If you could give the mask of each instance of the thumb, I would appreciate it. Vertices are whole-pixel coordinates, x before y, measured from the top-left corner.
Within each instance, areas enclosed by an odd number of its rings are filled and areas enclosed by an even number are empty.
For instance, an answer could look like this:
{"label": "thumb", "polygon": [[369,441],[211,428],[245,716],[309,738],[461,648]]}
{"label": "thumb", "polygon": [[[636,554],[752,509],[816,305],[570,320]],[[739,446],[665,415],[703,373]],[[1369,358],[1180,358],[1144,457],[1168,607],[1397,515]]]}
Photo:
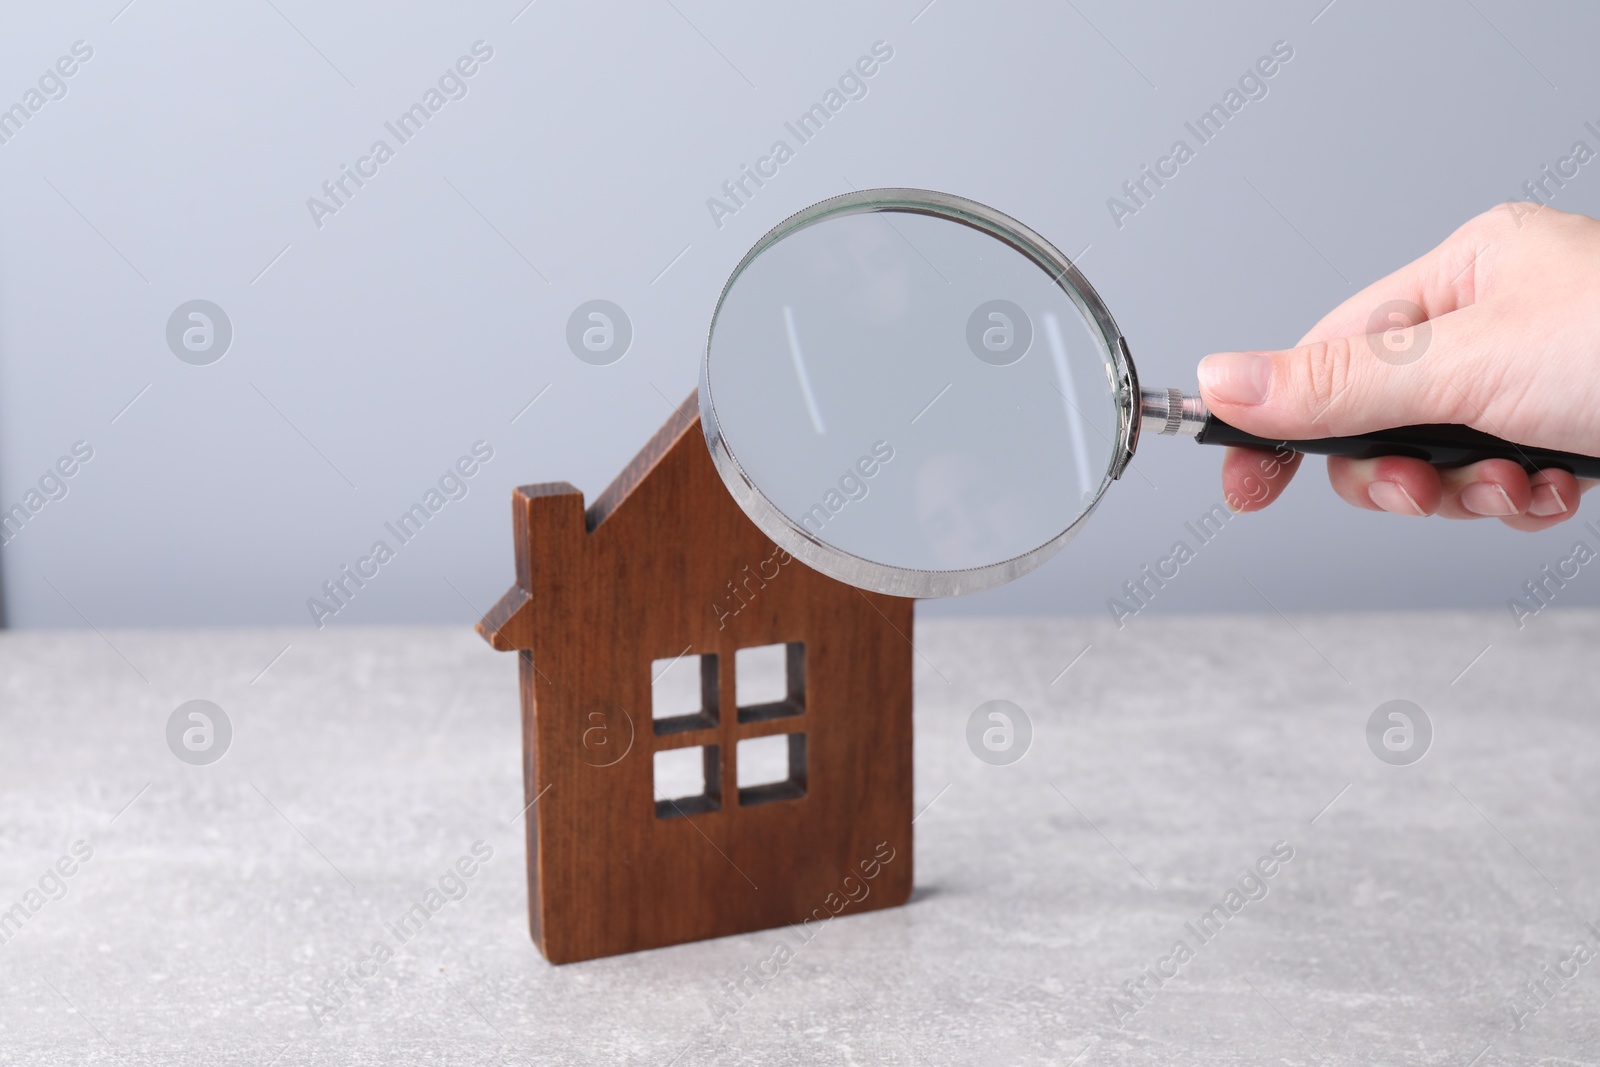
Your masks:
{"label": "thumb", "polygon": [[1465,389],[1484,378],[1482,352],[1473,330],[1471,307],[1434,319],[1376,334],[1326,338],[1286,350],[1213,353],[1204,358],[1197,367],[1201,393],[1209,409],[1221,420],[1256,436],[1291,441],[1350,435],[1412,424],[1470,422],[1475,411]]}

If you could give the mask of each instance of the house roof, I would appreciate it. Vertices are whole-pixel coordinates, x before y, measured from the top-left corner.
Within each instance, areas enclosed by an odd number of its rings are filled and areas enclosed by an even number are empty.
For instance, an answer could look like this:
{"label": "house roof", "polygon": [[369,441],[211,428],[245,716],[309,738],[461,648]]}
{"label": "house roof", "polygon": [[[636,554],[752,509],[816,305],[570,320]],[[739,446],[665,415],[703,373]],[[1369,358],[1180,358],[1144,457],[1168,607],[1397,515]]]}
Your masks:
{"label": "house roof", "polygon": [[[528,648],[532,641],[531,618],[532,598],[526,588],[532,561],[527,556],[526,524],[532,522],[531,503],[538,498],[568,497],[576,508],[581,506],[582,492],[568,482],[551,482],[519,486],[514,497],[514,514],[517,524],[518,580],[475,626],[477,630],[496,650],[509,651]],[[643,484],[686,435],[699,433],[697,393],[691,393],[583,514],[584,534],[593,534]]]}
{"label": "house roof", "polygon": [[662,427],[655,433],[641,450],[595,500],[586,513],[586,527],[590,533],[601,525],[628,496],[647,479],[655,466],[685,434],[698,430],[698,393],[691,392]]}

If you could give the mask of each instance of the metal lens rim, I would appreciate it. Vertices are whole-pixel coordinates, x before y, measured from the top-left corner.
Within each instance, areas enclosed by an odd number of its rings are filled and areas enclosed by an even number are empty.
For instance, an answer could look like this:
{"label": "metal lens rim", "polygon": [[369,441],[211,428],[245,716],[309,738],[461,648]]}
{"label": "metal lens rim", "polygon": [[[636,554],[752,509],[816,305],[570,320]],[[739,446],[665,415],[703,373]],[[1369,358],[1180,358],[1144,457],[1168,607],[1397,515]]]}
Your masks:
{"label": "metal lens rim", "polygon": [[[756,242],[730,275],[716,303],[701,364],[698,395],[702,429],[715,466],[736,502],[750,519],[781,548],[820,572],[857,587],[895,596],[933,598],[970,594],[1004,584],[1042,565],[1074,537],[1131,456],[1138,432],[1137,380],[1124,338],[1101,298],[1069,258],[1034,231],[994,208],[952,194],[909,188],[880,188],[854,191],[818,202],[786,218]],[[716,325],[727,296],[749,263],[788,235],[832,217],[880,211],[923,214],[962,223],[1003,241],[1040,266],[1074,302],[1100,334],[1115,372],[1114,394],[1118,410],[1118,435],[1112,462],[1092,500],[1067,528],[1034,548],[1006,560],[977,567],[946,570],[905,568],[864,558],[819,540],[770,501],[748,476],[722,434],[709,370]]]}

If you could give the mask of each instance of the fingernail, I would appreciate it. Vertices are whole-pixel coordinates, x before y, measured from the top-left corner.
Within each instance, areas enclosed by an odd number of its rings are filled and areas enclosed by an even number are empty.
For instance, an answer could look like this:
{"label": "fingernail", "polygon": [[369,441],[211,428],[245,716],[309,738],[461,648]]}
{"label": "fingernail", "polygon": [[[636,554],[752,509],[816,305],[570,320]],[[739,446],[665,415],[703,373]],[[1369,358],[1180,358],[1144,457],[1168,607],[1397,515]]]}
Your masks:
{"label": "fingernail", "polygon": [[1568,508],[1555,486],[1547,482],[1533,487],[1532,501],[1528,510],[1532,516],[1547,517],[1566,513]]}
{"label": "fingernail", "polygon": [[1273,361],[1268,354],[1257,352],[1229,352],[1209,355],[1202,359],[1198,366],[1199,381],[1204,391],[1219,402],[1243,405],[1256,405],[1264,401],[1268,395],[1273,371]]}
{"label": "fingernail", "polygon": [[1399,482],[1387,480],[1373,482],[1368,489],[1369,499],[1378,507],[1389,513],[1416,516],[1422,516],[1426,514],[1413,498]]}
{"label": "fingernail", "polygon": [[1460,500],[1464,508],[1478,515],[1488,517],[1505,517],[1517,514],[1518,511],[1503,487],[1495,483],[1478,482],[1467,486],[1460,492]]}

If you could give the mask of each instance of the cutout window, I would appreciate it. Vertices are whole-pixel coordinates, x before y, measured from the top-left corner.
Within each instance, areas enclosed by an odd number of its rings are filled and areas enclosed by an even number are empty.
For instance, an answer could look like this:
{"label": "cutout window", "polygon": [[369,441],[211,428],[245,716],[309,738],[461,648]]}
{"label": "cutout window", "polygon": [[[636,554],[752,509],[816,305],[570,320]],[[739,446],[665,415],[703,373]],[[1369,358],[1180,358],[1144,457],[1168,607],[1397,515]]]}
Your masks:
{"label": "cutout window", "polygon": [[738,723],[748,723],[804,714],[805,709],[805,644],[800,642],[739,649],[735,654],[735,681]]}
{"label": "cutout window", "polygon": [[654,660],[651,664],[651,715],[657,736],[716,726],[719,719],[718,698],[718,660],[715,654],[699,655],[683,654],[676,657]]}
{"label": "cutout window", "polygon": [[806,794],[806,735],[802,733],[788,733],[739,740],[735,753],[739,805],[746,806],[801,797]]}
{"label": "cutout window", "polygon": [[671,818],[718,810],[720,806],[720,770],[718,746],[713,744],[655,751],[653,762],[653,784],[657,818]]}

